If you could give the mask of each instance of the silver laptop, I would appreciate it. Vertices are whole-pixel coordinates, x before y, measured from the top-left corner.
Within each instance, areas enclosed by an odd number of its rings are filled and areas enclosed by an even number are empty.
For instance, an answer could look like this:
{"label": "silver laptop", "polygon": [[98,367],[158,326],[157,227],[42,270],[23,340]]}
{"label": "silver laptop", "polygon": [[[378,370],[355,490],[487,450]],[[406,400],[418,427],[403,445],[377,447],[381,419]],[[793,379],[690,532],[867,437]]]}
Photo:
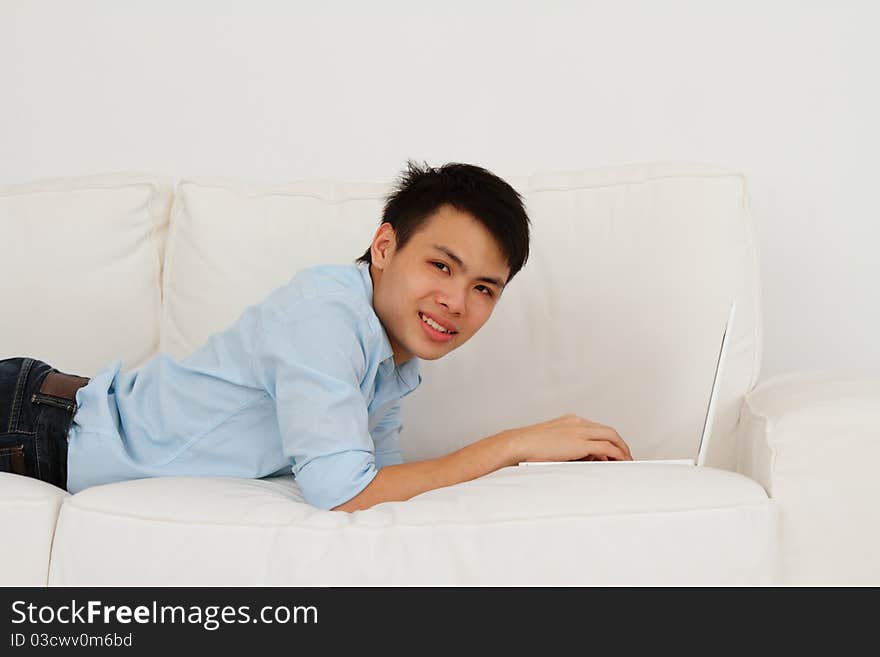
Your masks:
{"label": "silver laptop", "polygon": [[729,331],[733,322],[736,304],[734,300],[731,305],[723,334],[704,424],[696,459],[670,459],[619,461],[536,461],[519,462],[518,466],[564,465],[590,465],[598,463],[618,463],[622,464],[645,463],[657,463],[704,466],[707,454],[713,423],[715,418],[719,385],[723,372],[726,358]]}

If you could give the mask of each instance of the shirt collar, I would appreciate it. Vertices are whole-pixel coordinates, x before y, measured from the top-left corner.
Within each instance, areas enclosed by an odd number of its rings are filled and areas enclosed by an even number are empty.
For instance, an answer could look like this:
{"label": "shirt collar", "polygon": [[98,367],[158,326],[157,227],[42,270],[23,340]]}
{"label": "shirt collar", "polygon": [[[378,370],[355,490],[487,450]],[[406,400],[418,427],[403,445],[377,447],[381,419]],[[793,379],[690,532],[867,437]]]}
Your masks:
{"label": "shirt collar", "polygon": [[414,356],[404,363],[395,368],[393,358],[393,350],[384,327],[373,309],[373,285],[369,269],[371,264],[362,261],[357,263],[357,268],[361,275],[366,298],[378,325],[381,341],[380,362],[381,366],[394,369],[399,379],[406,387],[408,391],[414,390],[421,382],[419,358]]}

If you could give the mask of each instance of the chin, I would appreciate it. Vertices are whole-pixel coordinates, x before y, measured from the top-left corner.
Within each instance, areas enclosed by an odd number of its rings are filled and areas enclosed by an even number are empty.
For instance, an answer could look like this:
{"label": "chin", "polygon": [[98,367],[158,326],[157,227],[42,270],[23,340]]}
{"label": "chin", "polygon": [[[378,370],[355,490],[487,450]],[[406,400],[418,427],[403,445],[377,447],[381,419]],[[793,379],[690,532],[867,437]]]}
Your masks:
{"label": "chin", "polygon": [[427,355],[423,355],[418,353],[413,354],[421,360],[425,360],[428,361],[437,360],[443,357],[453,350],[446,350],[438,354]]}
{"label": "chin", "polygon": [[423,360],[436,360],[450,353],[462,345],[463,342],[456,340],[453,344],[439,345],[432,349],[423,347],[417,350],[411,351],[414,355]]}

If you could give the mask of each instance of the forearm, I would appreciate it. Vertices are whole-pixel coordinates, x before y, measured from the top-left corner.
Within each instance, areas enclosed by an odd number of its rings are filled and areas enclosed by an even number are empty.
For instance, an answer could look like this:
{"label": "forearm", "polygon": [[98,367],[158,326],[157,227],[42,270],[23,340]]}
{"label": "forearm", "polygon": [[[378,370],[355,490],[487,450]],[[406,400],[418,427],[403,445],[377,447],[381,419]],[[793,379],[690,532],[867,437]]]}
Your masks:
{"label": "forearm", "polygon": [[381,502],[406,500],[423,492],[471,480],[507,466],[514,465],[520,460],[513,433],[505,431],[475,442],[447,455],[433,459],[387,466],[380,469],[369,485],[355,497],[333,509],[348,512],[369,508]]}

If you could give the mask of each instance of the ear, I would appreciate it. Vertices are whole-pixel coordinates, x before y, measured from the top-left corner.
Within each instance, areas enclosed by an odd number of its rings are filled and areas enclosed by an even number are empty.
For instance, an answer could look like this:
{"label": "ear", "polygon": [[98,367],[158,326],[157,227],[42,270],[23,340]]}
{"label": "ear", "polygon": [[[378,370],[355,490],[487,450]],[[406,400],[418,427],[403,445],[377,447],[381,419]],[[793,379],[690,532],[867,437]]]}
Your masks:
{"label": "ear", "polygon": [[371,256],[372,264],[379,269],[384,269],[390,261],[396,247],[396,236],[393,227],[390,223],[386,222],[378,228],[371,246]]}

